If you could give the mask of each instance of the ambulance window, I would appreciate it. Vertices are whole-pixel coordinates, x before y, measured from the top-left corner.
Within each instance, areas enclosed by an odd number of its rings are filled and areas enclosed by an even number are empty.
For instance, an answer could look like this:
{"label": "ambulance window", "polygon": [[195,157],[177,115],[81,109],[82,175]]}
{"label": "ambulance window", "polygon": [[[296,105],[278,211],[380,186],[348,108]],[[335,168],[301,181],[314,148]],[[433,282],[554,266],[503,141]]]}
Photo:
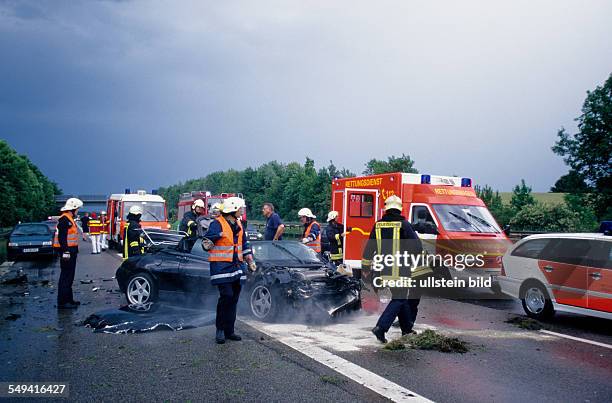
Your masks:
{"label": "ambulance window", "polygon": [[430,213],[428,208],[425,206],[413,206],[412,211],[411,224],[415,224],[423,222],[436,225]]}
{"label": "ambulance window", "polygon": [[349,216],[354,217],[373,217],[373,195],[369,194],[355,194],[350,194],[349,203]]}

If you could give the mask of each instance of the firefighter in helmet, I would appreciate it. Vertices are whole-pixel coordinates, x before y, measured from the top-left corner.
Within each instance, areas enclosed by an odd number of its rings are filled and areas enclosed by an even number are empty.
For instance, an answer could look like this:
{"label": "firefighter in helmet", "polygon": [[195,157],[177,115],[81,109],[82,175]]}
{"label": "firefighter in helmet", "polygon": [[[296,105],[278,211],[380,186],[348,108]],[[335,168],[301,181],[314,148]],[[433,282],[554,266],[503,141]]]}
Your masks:
{"label": "firefighter in helmet", "polygon": [[221,210],[223,207],[223,205],[222,204],[217,202],[218,203],[215,203],[211,206],[210,213],[211,218],[216,218],[220,216],[221,214]]}
{"label": "firefighter in helmet", "polygon": [[321,230],[320,225],[315,221],[316,217],[309,208],[303,208],[298,211],[298,216],[300,220],[304,227],[304,230],[302,236],[302,242],[314,250],[315,252],[320,253],[321,251]]}
{"label": "firefighter in helmet", "polygon": [[130,207],[127,217],[127,222],[124,229],[124,244],[123,259],[126,260],[130,257],[144,254],[144,246],[145,244],[140,223],[140,220],[143,212],[142,207],[138,205],[135,205]]}
{"label": "firefighter in helmet", "polygon": [[347,228],[342,224],[337,221],[338,213],[337,211],[329,211],[327,219],[328,224],[326,230],[326,235],[329,242],[330,256],[330,260],[337,266],[343,263],[343,241],[346,234],[351,231],[351,227]]}
{"label": "firefighter in helmet", "polygon": [[211,222],[208,230],[203,241],[203,247],[209,251],[210,272],[211,284],[217,286],[219,291],[216,318],[216,342],[221,345],[228,339],[238,341],[242,338],[235,333],[234,325],[236,318],[236,310],[242,285],[246,280],[246,262],[250,271],[255,271],[256,267],[251,249],[239,218],[242,209],[245,205],[244,200],[238,197],[229,197],[224,201],[220,216]]}
{"label": "firefighter in helmet", "polygon": [[54,238],[53,246],[60,256],[60,267],[61,269],[58,284],[57,309],[76,309],[80,302],[73,299],[72,284],[74,280],[77,256],[78,254],[78,228],[75,219],[79,208],[83,206],[83,202],[76,198],[69,198],[61,209],[62,213],[58,221]]}
{"label": "firefighter in helmet", "polygon": [[193,203],[191,207],[191,211],[185,213],[179,227],[179,231],[187,233],[187,236],[190,237],[196,236],[197,232],[197,218],[202,215],[204,215],[205,209],[205,205],[203,199],[196,199]]}
{"label": "firefighter in helmet", "polygon": [[[381,289],[389,287],[392,298],[372,331],[379,341],[386,343],[385,335],[397,316],[403,335],[411,333],[417,314],[417,307],[420,300],[420,294],[417,287],[411,287],[411,279],[418,281],[418,277],[425,275],[432,270],[425,267],[414,268],[406,264],[406,259],[397,259],[398,254],[403,256],[405,251],[416,258],[422,251],[422,243],[410,224],[402,214],[402,200],[397,196],[393,195],[385,200],[385,212],[382,218],[376,222],[370,233],[369,239],[366,243],[362,257],[362,268],[366,270],[370,269],[374,288],[378,294]],[[386,259],[392,255],[394,259]],[[414,261],[409,257],[408,262]]]}

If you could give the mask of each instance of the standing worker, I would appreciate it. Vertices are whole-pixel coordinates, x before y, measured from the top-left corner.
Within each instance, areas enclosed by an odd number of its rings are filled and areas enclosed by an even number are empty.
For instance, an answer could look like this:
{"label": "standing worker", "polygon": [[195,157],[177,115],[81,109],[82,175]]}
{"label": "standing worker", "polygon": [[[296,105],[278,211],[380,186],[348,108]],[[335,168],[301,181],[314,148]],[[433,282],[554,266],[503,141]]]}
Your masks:
{"label": "standing worker", "polygon": [[266,216],[266,224],[264,234],[264,240],[282,240],[282,235],[284,231],[285,227],[279,215],[275,211],[274,205],[269,202],[265,202],[262,207],[262,213],[265,218]]}
{"label": "standing worker", "polygon": [[140,221],[143,211],[139,205],[135,205],[130,207],[127,217],[127,222],[124,229],[124,244],[123,259],[126,260],[130,257],[144,254],[144,240],[142,236]]}
{"label": "standing worker", "polygon": [[188,237],[192,237],[197,235],[197,221],[198,217],[204,214],[205,210],[205,205],[203,199],[196,199],[192,204],[191,211],[185,213],[181,222],[179,226],[179,231],[186,233]]}
{"label": "standing worker", "polygon": [[106,251],[108,249],[107,236],[109,233],[110,227],[110,223],[108,220],[107,216],[106,211],[101,211],[101,216],[100,220],[101,224],[100,235],[99,241],[100,239],[99,247],[102,251]]}
{"label": "standing worker", "polygon": [[56,228],[53,246],[60,255],[60,266],[61,270],[58,283],[57,309],[76,309],[81,302],[74,300],[72,289],[72,284],[74,280],[77,256],[78,254],[78,228],[75,219],[78,209],[83,206],[83,202],[76,198],[69,198],[61,209],[62,213],[60,217]]}
{"label": "standing worker", "polygon": [[211,223],[205,237],[206,247],[209,251],[210,272],[211,284],[217,286],[219,291],[216,318],[216,343],[223,344],[226,339],[238,341],[242,339],[235,332],[236,309],[242,285],[246,279],[246,269],[244,261],[248,262],[249,270],[255,271],[256,267],[250,246],[248,242],[239,219],[241,209],[245,206],[244,199],[237,197],[229,197],[224,201],[220,216]]}
{"label": "standing worker", "polygon": [[88,223],[90,219],[89,214],[88,212],[85,212],[83,217],[81,219],[81,223],[83,235],[85,237],[89,232],[89,230]]}
{"label": "standing worker", "polygon": [[[382,257],[402,255],[406,252],[413,255],[421,254],[422,248],[421,241],[409,222],[401,215],[402,207],[402,200],[397,196],[393,195],[385,200],[385,212],[382,218],[376,222],[371,231],[362,256],[362,268],[369,269],[372,265],[372,259],[377,255]],[[393,323],[396,317],[398,317],[401,330],[403,335],[411,333],[416,317],[417,307],[421,296],[412,295],[415,290],[408,287],[390,287],[392,298],[382,314],[372,332],[380,342],[386,343],[385,334]],[[378,288],[374,278],[379,277],[383,280],[390,280],[395,281],[404,279],[409,280],[425,273],[427,267],[418,273],[409,266],[401,265],[403,259],[394,259],[391,265],[384,265],[381,270],[372,270],[372,278],[374,287],[378,292]],[[381,263],[387,261],[383,257]]]}
{"label": "standing worker", "polygon": [[319,224],[315,220],[316,217],[309,208],[303,208],[298,211],[298,216],[300,220],[304,227],[304,230],[302,236],[302,242],[314,250],[315,252],[320,253],[321,251],[321,229]]}
{"label": "standing worker", "polygon": [[327,219],[328,225],[326,229],[326,235],[329,242],[330,252],[330,260],[337,266],[343,263],[343,241],[346,233],[351,231],[351,228],[347,228],[342,224],[337,222],[338,212],[336,211],[329,211]]}
{"label": "standing worker", "polygon": [[92,213],[91,218],[89,221],[89,232],[92,245],[92,254],[100,254],[100,237],[102,226],[101,222],[97,218],[96,213]]}

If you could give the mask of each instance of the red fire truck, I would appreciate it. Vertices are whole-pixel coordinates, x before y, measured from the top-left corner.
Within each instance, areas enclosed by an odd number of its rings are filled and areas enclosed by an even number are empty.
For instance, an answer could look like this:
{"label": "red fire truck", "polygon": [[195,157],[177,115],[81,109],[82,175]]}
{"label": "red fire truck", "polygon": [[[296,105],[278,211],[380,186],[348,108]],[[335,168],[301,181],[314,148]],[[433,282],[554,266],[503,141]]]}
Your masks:
{"label": "red fire truck", "polygon": [[427,251],[439,254],[458,253],[482,254],[484,263],[480,268],[468,269],[454,267],[452,275],[459,277],[475,275],[484,277],[495,276],[501,272],[501,257],[510,244],[506,234],[502,231],[482,200],[477,197],[470,178],[404,173],[390,173],[370,176],[336,179],[332,180],[332,210],[339,211],[339,216],[344,224],[353,229],[345,237],[344,262],[353,267],[360,267],[363,248],[374,224],[383,214],[385,199],[392,195],[398,195],[403,201],[403,215],[416,226],[419,221],[426,223],[437,230],[437,234],[419,234]]}
{"label": "red fire truck", "polygon": [[135,193],[112,194],[107,201],[107,214],[110,225],[110,230],[108,235],[110,243],[114,246],[121,246],[123,241],[123,236],[126,220],[130,207],[137,205],[141,206],[143,210],[141,221],[142,228],[154,228],[166,230],[170,228],[167,218],[167,213],[166,202],[161,196],[154,194],[148,194],[143,190],[139,190]]}
{"label": "red fire truck", "polygon": [[[242,193],[222,193],[218,195],[213,195],[208,191],[193,191],[191,192],[181,194],[178,204],[178,220],[181,221],[185,213],[190,210],[193,203],[196,199],[203,199],[205,206],[205,214],[209,214],[209,209],[216,203],[223,203],[224,200],[230,197],[239,197],[244,199]],[[246,222],[247,218],[245,209],[242,210],[242,221]]]}

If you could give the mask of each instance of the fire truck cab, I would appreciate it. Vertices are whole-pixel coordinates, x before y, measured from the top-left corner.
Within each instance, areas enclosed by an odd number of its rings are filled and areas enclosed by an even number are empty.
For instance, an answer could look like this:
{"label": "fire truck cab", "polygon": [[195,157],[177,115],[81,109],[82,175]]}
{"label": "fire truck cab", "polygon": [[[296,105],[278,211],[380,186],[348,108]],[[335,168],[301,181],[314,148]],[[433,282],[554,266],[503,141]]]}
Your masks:
{"label": "fire truck cab", "polygon": [[[501,271],[501,258],[510,244],[506,234],[502,231],[482,200],[477,197],[470,178],[406,173],[390,173],[370,176],[335,179],[332,182],[332,210],[338,211],[343,223],[353,229],[346,235],[343,253],[345,262],[352,267],[361,267],[362,250],[374,224],[384,214],[384,202],[390,195],[397,195],[402,199],[403,207],[402,214],[416,227],[425,227],[434,228],[433,233],[417,233],[423,242],[424,249],[431,253],[466,253],[466,248],[472,253],[482,253],[484,264],[478,269],[459,269],[464,274],[486,277],[498,275]],[[461,277],[456,267],[448,267],[455,270],[451,275]]]}
{"label": "fire truck cab", "polygon": [[141,219],[141,224],[142,228],[154,228],[166,230],[170,228],[167,218],[167,213],[166,202],[161,196],[154,194],[148,194],[143,190],[139,190],[135,193],[129,193],[127,190],[125,194],[112,194],[107,201],[107,214],[110,225],[109,234],[109,242],[115,246],[122,245],[124,229],[130,207],[137,205],[141,205],[143,212]]}
{"label": "fire truck cab", "polygon": [[[208,215],[211,208],[215,203],[223,203],[224,200],[230,197],[239,197],[244,199],[243,193],[222,193],[218,195],[213,195],[208,191],[193,191],[181,194],[179,199],[177,213],[178,220],[181,220],[186,212],[190,211],[192,205],[195,200],[200,199],[204,201],[205,207],[205,214]],[[245,222],[247,218],[245,209],[242,210],[242,221]]]}

